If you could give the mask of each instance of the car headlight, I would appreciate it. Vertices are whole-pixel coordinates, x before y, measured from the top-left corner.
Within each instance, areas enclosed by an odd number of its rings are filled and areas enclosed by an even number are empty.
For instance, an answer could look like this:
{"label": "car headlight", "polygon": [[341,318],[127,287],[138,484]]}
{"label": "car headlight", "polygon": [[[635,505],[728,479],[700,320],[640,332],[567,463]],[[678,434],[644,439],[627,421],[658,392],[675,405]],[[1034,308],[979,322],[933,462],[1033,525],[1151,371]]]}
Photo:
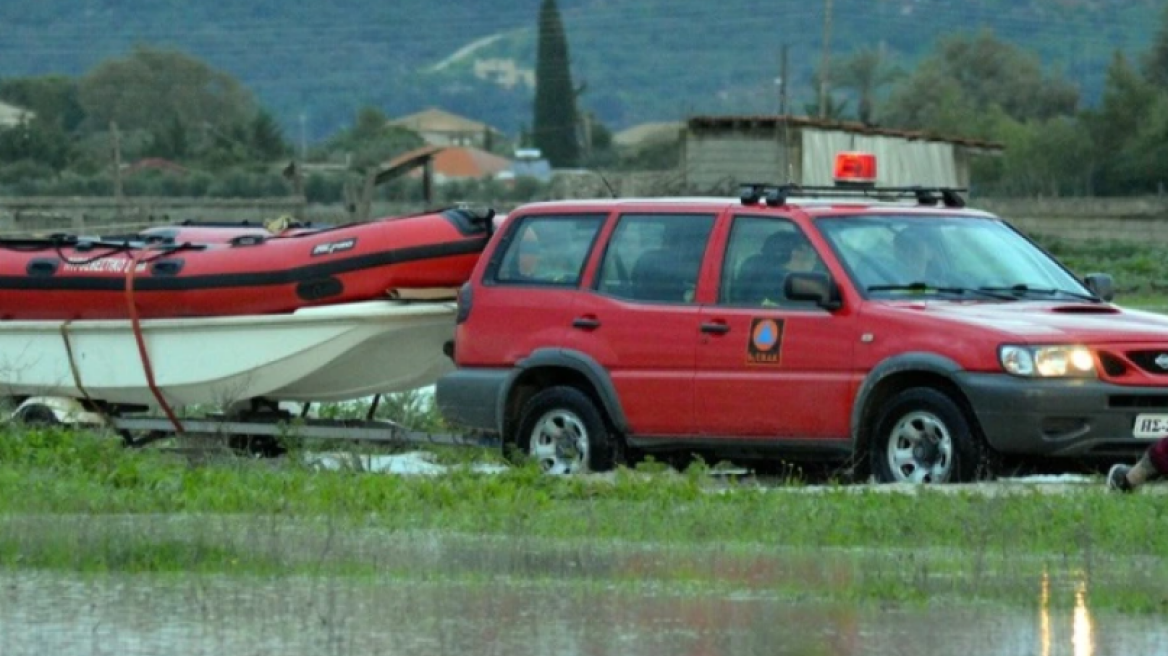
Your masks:
{"label": "car headlight", "polygon": [[1021,346],[1007,345],[998,349],[1001,366],[1010,374],[1027,377],[1083,377],[1096,375],[1094,358],[1090,350],[1085,347],[1064,345],[1054,346]]}

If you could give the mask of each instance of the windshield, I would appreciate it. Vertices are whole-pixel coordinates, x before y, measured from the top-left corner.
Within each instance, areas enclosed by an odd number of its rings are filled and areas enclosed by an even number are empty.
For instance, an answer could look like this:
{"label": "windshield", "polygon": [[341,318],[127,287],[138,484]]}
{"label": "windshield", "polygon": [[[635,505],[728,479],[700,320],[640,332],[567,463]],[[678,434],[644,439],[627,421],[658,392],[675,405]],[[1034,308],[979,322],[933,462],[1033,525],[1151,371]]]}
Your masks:
{"label": "windshield", "polygon": [[832,246],[860,290],[872,298],[902,298],[906,295],[955,295],[983,300],[1015,300],[1020,298],[1050,297],[1097,300],[1079,281],[1039,248],[998,219],[964,216],[853,216],[823,217],[816,222],[822,233]]}

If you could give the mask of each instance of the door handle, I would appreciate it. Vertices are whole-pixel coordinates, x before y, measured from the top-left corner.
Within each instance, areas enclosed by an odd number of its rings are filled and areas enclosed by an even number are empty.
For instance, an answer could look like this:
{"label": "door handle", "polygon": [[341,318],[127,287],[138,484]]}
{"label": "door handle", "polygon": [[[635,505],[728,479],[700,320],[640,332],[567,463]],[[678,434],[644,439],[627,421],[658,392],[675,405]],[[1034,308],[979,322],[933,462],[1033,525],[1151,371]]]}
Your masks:
{"label": "door handle", "polygon": [[701,324],[700,329],[702,333],[717,334],[725,334],[730,331],[730,327],[728,324],[721,322],[706,322]]}
{"label": "door handle", "polygon": [[595,316],[582,316],[574,319],[572,323],[572,327],[587,330],[591,330],[599,327],[601,323]]}

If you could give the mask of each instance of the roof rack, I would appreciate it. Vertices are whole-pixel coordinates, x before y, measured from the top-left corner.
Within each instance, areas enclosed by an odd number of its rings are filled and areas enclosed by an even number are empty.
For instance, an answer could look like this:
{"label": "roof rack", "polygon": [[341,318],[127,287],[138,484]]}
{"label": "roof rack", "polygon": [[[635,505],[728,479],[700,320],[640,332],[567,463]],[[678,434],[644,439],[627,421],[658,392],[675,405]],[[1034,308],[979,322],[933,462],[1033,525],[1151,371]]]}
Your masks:
{"label": "roof rack", "polygon": [[794,184],[743,183],[740,187],[740,200],[745,205],[754,205],[763,200],[770,207],[782,206],[791,197],[819,198],[830,197],[849,197],[856,196],[878,200],[900,200],[913,197],[921,206],[935,206],[940,203],[949,208],[961,208],[966,206],[965,200],[958,194],[969,191],[965,188],[911,186],[909,187],[879,187],[871,185],[805,186]]}

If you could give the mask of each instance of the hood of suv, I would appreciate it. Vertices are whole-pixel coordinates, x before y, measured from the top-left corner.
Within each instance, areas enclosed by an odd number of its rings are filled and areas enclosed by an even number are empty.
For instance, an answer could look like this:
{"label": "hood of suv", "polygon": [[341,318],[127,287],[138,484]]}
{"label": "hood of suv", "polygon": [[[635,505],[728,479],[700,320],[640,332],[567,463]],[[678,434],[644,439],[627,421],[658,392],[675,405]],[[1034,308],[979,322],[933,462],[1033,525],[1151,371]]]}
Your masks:
{"label": "hood of suv", "polygon": [[957,302],[936,300],[909,302],[888,302],[888,311],[902,316],[914,314],[920,319],[928,318],[946,323],[967,325],[982,330],[989,329],[1025,342],[1070,341],[1080,343],[1168,341],[1168,315],[1128,309],[1109,304],[1065,303],[1022,301],[1006,303]]}

